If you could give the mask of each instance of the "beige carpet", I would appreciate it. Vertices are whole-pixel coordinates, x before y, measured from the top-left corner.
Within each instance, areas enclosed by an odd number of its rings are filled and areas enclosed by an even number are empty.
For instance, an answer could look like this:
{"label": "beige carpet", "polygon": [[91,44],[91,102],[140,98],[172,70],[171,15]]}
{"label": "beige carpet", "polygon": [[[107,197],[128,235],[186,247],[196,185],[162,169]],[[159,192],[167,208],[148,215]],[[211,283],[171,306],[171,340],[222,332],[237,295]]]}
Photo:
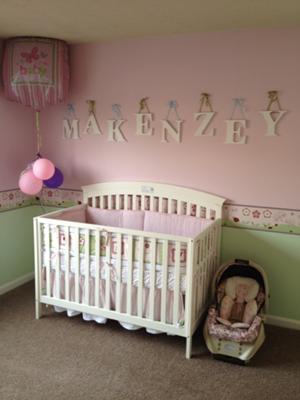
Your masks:
{"label": "beige carpet", "polygon": [[213,360],[204,345],[200,329],[194,338],[194,359],[185,360],[185,341],[180,338],[163,335],[153,336],[144,331],[128,332],[111,320],[106,326],[99,326],[92,322],[83,322],[79,316],[72,319],[48,310],[46,317],[34,321],[33,284],[30,283],[0,297],[0,400],[29,400],[124,399],[165,399],[188,400],[196,399],[241,400],[255,399],[292,400],[300,399],[300,332],[267,326],[267,341],[248,367],[243,367]]}

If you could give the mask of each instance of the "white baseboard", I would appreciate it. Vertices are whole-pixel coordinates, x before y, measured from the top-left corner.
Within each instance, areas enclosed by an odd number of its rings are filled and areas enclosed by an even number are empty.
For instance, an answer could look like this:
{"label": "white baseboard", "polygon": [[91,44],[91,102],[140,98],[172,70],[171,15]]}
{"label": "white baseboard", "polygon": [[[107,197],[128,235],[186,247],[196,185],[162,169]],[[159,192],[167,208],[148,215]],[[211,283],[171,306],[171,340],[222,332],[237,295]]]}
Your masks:
{"label": "white baseboard", "polygon": [[4,284],[1,286],[0,287],[0,295],[1,295],[18,287],[34,279],[34,272],[31,272],[18,278],[14,280]]}
{"label": "white baseboard", "polygon": [[287,318],[271,315],[266,315],[266,323],[272,325],[280,327],[292,329],[296,330],[300,330],[300,320],[289,319]]}

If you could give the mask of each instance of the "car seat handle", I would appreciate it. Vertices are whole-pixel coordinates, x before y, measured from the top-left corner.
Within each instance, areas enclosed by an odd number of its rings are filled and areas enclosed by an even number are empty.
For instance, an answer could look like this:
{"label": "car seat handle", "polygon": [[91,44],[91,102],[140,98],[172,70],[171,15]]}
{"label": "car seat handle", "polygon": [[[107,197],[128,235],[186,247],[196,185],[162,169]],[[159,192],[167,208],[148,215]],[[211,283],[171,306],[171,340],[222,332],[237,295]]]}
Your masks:
{"label": "car seat handle", "polygon": [[245,265],[249,265],[249,260],[239,259],[235,259],[235,263]]}

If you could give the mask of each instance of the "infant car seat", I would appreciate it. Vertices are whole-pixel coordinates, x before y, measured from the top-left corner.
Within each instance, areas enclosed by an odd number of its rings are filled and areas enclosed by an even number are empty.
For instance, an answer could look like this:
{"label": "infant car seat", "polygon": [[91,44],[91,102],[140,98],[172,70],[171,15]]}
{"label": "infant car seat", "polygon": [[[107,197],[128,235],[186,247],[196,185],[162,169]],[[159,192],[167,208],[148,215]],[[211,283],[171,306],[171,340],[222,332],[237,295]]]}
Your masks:
{"label": "infant car seat", "polygon": [[215,275],[212,288],[215,299],[214,303],[209,309],[204,328],[204,338],[208,348],[215,358],[244,365],[248,363],[262,345],[265,339],[264,321],[263,316],[267,309],[269,294],[267,278],[262,267],[250,260],[240,260],[236,259],[226,263],[221,266]]}

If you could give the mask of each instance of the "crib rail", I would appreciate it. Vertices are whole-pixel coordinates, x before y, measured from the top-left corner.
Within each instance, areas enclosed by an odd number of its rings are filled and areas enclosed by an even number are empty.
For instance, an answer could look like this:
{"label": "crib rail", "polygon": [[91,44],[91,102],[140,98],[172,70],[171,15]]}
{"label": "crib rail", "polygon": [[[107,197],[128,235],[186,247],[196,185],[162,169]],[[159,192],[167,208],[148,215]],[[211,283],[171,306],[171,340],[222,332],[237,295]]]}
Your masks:
{"label": "crib rail", "polygon": [[[51,214],[49,217],[34,217],[36,293],[36,317],[41,316],[41,304],[44,303],[142,326],[185,337],[187,341],[186,355],[189,359],[191,352],[191,338],[208,304],[210,285],[218,264],[220,233],[220,221],[216,221],[194,239],[168,235],[117,228],[53,219]],[[172,285],[168,282],[172,270]],[[184,304],[184,318],[181,317]]]}
{"label": "crib rail", "polygon": [[88,205],[99,208],[133,210],[147,210],[166,213],[174,213],[180,215],[190,215],[203,218],[212,219],[217,219],[221,218],[222,210],[222,206],[225,199],[220,197],[196,190],[170,185],[156,183],[142,182],[110,182],[91,185],[83,187],[84,201]]}
{"label": "crib rail", "polygon": [[[180,305],[181,283],[187,272],[182,272],[182,260],[191,250],[193,244],[191,239],[180,237],[136,231],[130,231],[119,228],[112,228],[37,217],[35,221],[37,248],[36,254],[37,258],[36,274],[39,283],[37,291],[37,296],[42,303],[51,304],[126,322],[140,325],[185,336],[185,328],[183,323],[180,319]],[[170,291],[168,284],[168,276],[172,268],[174,279],[172,288],[173,304],[171,312],[166,309],[166,298]],[[124,262],[123,245],[126,238],[126,275],[123,283],[121,267]],[[147,304],[145,304],[145,275],[146,271],[150,282],[147,288]],[[159,311],[155,300],[159,291],[161,299]],[[173,264],[170,268],[168,257],[172,252]],[[159,272],[161,283],[158,289],[156,284]],[[133,269],[138,272],[133,285],[134,274]],[[147,259],[145,262],[145,244],[147,248]]]}

